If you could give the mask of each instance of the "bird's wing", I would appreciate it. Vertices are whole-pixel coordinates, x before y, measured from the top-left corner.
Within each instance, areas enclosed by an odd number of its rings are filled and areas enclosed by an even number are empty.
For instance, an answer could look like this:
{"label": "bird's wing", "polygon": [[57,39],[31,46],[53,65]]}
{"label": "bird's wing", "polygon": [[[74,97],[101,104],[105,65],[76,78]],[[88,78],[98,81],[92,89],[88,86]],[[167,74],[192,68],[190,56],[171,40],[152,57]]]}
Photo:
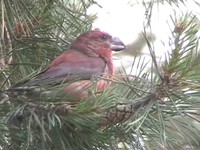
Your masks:
{"label": "bird's wing", "polygon": [[90,57],[80,52],[73,50],[70,51],[67,51],[62,54],[55,59],[51,64],[48,69],[47,69],[39,74],[33,79],[25,83],[25,85],[37,85],[44,84],[59,83],[68,81],[74,78],[75,77],[83,79],[87,79],[91,78],[91,76],[99,75],[105,72],[106,65],[105,61],[102,58],[98,57]]}

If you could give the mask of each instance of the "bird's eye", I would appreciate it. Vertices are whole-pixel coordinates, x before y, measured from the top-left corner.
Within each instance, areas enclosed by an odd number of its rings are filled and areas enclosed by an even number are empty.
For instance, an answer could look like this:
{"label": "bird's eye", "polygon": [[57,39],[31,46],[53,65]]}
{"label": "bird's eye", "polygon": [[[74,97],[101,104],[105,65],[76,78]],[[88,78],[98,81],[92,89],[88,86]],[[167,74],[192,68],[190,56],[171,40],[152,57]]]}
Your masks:
{"label": "bird's eye", "polygon": [[103,35],[102,38],[103,40],[107,40],[108,36],[107,38],[107,35]]}

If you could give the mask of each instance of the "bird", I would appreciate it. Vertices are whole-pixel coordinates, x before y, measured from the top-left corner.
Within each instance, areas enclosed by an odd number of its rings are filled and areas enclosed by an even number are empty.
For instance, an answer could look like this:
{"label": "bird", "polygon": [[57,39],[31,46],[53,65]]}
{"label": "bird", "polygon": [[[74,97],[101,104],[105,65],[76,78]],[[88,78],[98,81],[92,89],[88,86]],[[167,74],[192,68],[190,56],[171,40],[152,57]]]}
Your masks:
{"label": "bird", "polygon": [[[75,101],[80,101],[88,97],[88,93],[90,88],[95,78],[96,83],[97,91],[101,91],[107,88],[110,84],[110,80],[104,80],[107,79],[111,79],[114,74],[114,67],[112,59],[112,51],[121,51],[126,49],[126,45],[117,37],[112,37],[109,33],[102,31],[98,29],[94,29],[87,32],[83,33],[79,36],[70,44],[69,49],[65,51],[60,55],[55,58],[51,63],[48,68],[38,74],[31,79],[22,83],[16,84],[8,90],[13,91],[28,90],[33,88],[38,87],[45,85],[56,85],[64,83],[68,83],[64,89],[68,96],[74,97]],[[100,77],[100,79],[96,78]]]}

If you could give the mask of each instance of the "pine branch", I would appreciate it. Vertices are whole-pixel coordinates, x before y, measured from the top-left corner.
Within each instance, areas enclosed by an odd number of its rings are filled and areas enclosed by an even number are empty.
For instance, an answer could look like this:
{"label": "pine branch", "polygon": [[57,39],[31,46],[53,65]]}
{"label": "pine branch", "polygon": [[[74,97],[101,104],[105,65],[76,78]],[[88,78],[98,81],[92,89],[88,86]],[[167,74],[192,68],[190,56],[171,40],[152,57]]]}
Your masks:
{"label": "pine branch", "polygon": [[[0,146],[4,149],[94,149],[117,149],[118,142],[129,146],[133,149],[166,149],[183,148],[184,143],[191,146],[199,143],[199,129],[195,124],[199,125],[199,105],[200,101],[199,70],[199,52],[198,43],[199,37],[197,36],[198,26],[195,21],[197,19],[191,14],[186,14],[180,19],[171,19],[176,29],[172,29],[172,37],[173,44],[171,54],[166,55],[166,62],[160,67],[156,59],[154,49],[150,41],[146,38],[150,51],[152,59],[152,64],[150,70],[145,70],[146,65],[141,57],[137,64],[135,58],[133,66],[137,66],[137,76],[124,75],[122,78],[113,80],[113,86],[109,89],[100,93],[95,92],[95,85],[91,92],[89,97],[79,103],[72,103],[68,97],[60,92],[62,85],[56,86],[46,90],[54,91],[50,94],[40,95],[42,93],[25,93],[12,97],[2,94],[0,106],[0,131],[1,135],[0,142]],[[3,77],[2,90],[22,79],[26,79],[40,71],[51,59],[66,48],[72,39],[82,32],[89,29],[93,18],[86,15],[85,11],[93,1],[87,4],[82,1],[80,7],[72,1],[64,3],[61,1],[35,1],[29,6],[26,1],[16,1],[17,6],[16,11],[12,9],[14,1],[6,1],[6,15],[4,22],[5,31],[8,41],[0,41],[4,46],[11,49],[9,52],[15,61],[10,67],[2,68],[1,73]],[[31,34],[26,34],[12,43],[11,37],[15,35],[13,29],[18,22],[26,24],[31,31]],[[38,24],[34,25],[34,19],[41,15],[44,19]],[[33,12],[37,6],[41,12],[39,13]],[[22,26],[21,34],[23,34],[26,27]],[[48,6],[42,7],[43,2],[47,2]],[[23,2],[23,6],[20,10],[19,2]],[[153,8],[153,1],[148,8]],[[13,17],[13,13],[19,14]],[[85,19],[79,19],[85,15]],[[5,45],[11,42],[11,46]],[[3,56],[8,57],[4,52]],[[30,10],[23,8],[32,8]]]}

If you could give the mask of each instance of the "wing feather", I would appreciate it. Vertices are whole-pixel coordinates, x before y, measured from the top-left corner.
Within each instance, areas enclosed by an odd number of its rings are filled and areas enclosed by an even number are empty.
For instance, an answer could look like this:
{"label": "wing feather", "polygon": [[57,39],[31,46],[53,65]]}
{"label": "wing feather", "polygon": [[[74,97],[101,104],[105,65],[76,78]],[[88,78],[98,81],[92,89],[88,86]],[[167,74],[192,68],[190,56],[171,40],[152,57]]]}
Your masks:
{"label": "wing feather", "polygon": [[43,72],[37,75],[35,79],[33,79],[26,83],[26,85],[34,85],[43,84],[60,83],[64,81],[66,82],[67,81],[71,80],[76,77],[78,78],[85,79],[89,79],[93,76],[98,75],[104,73],[106,67],[106,63],[102,58],[98,57],[91,57],[84,54],[78,51],[72,50],[70,50],[65,52],[56,58],[51,64],[48,69],[47,69]]}

